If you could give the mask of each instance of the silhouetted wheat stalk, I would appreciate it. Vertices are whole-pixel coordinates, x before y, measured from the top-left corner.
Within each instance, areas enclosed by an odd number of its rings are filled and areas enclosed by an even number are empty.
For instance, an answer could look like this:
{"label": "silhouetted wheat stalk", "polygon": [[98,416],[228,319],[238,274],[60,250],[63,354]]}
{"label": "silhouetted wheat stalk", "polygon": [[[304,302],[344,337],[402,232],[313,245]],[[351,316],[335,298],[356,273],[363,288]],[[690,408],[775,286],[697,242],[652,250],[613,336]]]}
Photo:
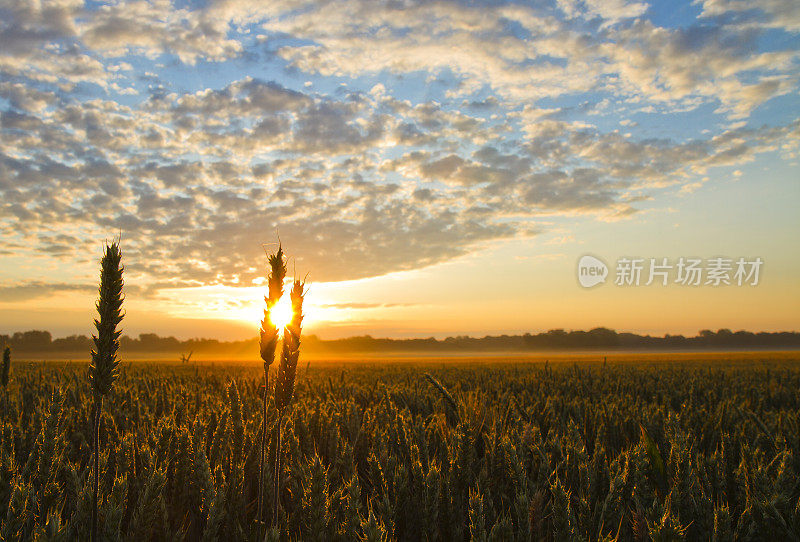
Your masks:
{"label": "silhouetted wheat stalk", "polygon": [[290,293],[292,308],[292,318],[289,324],[284,328],[281,358],[276,378],[275,389],[275,405],[278,412],[278,417],[276,429],[276,438],[274,480],[274,524],[277,525],[279,504],[281,465],[280,457],[281,443],[281,425],[285,409],[292,399],[300,350],[300,340],[303,316],[303,303],[305,282],[295,279]]}
{"label": "silhouetted wheat stalk", "polygon": [[93,443],[94,447],[94,503],[92,513],[92,541],[97,541],[97,522],[99,479],[99,430],[103,399],[111,390],[119,374],[119,361],[117,355],[121,330],[117,330],[117,326],[123,319],[122,307],[123,269],[121,265],[121,253],[117,242],[106,246],[104,255],[101,261],[101,274],[98,300],[95,306],[100,318],[93,321],[98,334],[93,337],[95,347],[91,352],[92,361],[89,370],[89,377],[94,397]]}
{"label": "silhouetted wheat stalk", "polygon": [[282,248],[279,244],[278,252],[268,256],[269,271],[268,280],[268,295],[264,297],[266,305],[260,331],[260,352],[264,365],[264,382],[262,435],[259,471],[258,504],[257,516],[259,520],[263,520],[263,503],[264,465],[266,457],[267,413],[268,379],[269,367],[274,362],[278,339],[278,329],[271,319],[270,314],[283,295],[283,282],[287,272]]}
{"label": "silhouetted wheat stalk", "polygon": [[8,391],[7,389],[10,375],[11,353],[11,347],[5,346],[3,354],[2,369],[2,383],[4,396],[3,399],[3,407],[4,417],[7,416]]}

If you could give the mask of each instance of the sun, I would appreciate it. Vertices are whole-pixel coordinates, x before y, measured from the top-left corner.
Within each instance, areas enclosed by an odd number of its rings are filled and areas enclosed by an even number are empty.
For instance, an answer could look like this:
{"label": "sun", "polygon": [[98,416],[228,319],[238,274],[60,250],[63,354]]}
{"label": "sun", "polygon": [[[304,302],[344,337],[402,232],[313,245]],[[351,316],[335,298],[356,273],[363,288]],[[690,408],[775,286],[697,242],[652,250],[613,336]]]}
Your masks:
{"label": "sun", "polygon": [[280,330],[286,327],[291,321],[293,314],[290,297],[287,292],[270,311],[270,319],[273,325]]}

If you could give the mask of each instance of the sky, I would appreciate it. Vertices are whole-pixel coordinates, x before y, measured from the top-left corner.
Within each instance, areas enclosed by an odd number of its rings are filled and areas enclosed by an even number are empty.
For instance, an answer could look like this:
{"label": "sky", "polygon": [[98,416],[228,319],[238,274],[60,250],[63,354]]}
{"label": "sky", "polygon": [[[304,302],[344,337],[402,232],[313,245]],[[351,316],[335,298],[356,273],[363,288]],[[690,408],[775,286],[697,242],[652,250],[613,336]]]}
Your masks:
{"label": "sky", "polygon": [[[248,0],[89,2],[73,0],[0,0],[0,333],[46,328],[56,336],[90,334],[103,242],[120,237],[125,267],[125,332],[228,339],[253,338],[264,306],[266,254],[282,243],[292,275],[308,278],[306,331],[327,338],[361,335],[408,337],[518,333],[603,326],[632,332],[696,334],[700,329],[800,330],[800,157],[800,4],[794,0],[703,0],[650,3],[620,0],[557,0],[553,2]],[[581,285],[579,259],[589,254],[606,267],[605,281],[588,288]],[[679,273],[691,259],[702,272],[698,284],[683,282]],[[643,267],[639,285],[624,269],[630,260]],[[647,284],[653,264],[664,265],[665,277]]]}

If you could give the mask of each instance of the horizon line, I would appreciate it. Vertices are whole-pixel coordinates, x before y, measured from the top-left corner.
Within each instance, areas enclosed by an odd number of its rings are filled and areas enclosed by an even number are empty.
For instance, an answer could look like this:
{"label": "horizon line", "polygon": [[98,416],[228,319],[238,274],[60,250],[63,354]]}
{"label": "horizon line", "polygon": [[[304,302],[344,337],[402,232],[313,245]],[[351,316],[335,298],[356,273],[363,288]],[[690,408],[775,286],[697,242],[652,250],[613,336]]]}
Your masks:
{"label": "horizon line", "polygon": [[[645,338],[675,338],[682,337],[688,339],[702,337],[703,332],[709,332],[717,335],[724,332],[734,335],[738,334],[767,335],[800,334],[800,330],[761,331],[754,331],[743,329],[733,330],[729,328],[719,328],[715,330],[708,328],[698,330],[695,335],[665,332],[663,335],[620,330],[602,326],[597,326],[589,329],[563,328],[551,328],[547,330],[478,335],[462,334],[452,334],[442,338],[431,335],[422,337],[418,336],[399,337],[375,336],[368,334],[355,335],[330,339],[321,338],[317,333],[302,334],[307,339],[312,338],[321,342],[336,342],[354,339],[366,339],[386,341],[409,341],[426,340],[445,341],[449,339],[465,339],[479,340],[489,338],[537,336],[559,331],[566,333],[589,333],[593,331],[605,331],[612,332],[616,335],[632,335]],[[141,332],[136,335],[121,334],[131,340],[138,340],[142,336],[154,336],[160,339],[174,339],[180,342],[199,341],[217,341],[221,343],[237,343],[246,342],[259,339],[257,333],[249,338],[228,340],[211,337],[203,337],[197,336],[184,339],[180,339],[174,335],[160,335],[155,332]],[[47,329],[28,329],[9,332],[0,332],[0,336],[6,340],[12,339],[16,334],[24,334],[33,332],[50,334],[51,341],[82,337],[91,338],[93,334],[85,334],[77,333],[56,337]]]}

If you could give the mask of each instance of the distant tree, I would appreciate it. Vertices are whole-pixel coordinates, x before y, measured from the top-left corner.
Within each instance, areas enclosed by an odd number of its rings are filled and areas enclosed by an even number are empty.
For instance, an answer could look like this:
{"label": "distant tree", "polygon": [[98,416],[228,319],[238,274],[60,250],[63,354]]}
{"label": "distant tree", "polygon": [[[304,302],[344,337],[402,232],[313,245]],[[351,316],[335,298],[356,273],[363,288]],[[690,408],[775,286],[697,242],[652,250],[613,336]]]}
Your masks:
{"label": "distant tree", "polygon": [[13,345],[17,348],[29,351],[46,351],[51,347],[52,337],[50,331],[30,330],[31,331],[19,332],[14,333],[12,340]]}

